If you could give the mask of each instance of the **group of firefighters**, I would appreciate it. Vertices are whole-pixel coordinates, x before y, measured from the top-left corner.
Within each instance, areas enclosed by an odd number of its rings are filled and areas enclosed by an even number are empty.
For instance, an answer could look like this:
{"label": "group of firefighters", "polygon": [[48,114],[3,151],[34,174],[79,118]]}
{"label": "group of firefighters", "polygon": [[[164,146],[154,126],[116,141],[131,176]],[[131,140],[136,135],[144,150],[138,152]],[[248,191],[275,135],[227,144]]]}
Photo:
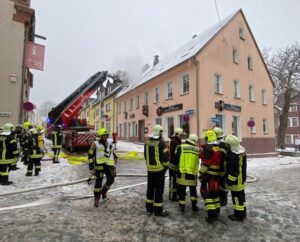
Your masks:
{"label": "group of firefighters", "polygon": [[[42,125],[38,125],[34,126],[31,122],[26,121],[21,125],[16,125],[16,128],[12,123],[7,123],[0,127],[0,185],[11,185],[13,182],[9,180],[9,175],[11,170],[15,170],[19,169],[17,166],[17,162],[21,157],[21,162],[28,167],[27,168],[26,176],[32,176],[34,171],[34,176],[39,176],[41,169],[41,160],[47,150],[45,146],[43,137],[44,129]],[[62,142],[62,135],[61,126],[57,125],[52,133],[53,149],[54,154],[53,159],[53,163],[59,163],[58,157]]]}
{"label": "group of firefighters", "polygon": [[[234,221],[243,221],[246,217],[245,191],[246,173],[246,155],[244,147],[241,146],[237,137],[233,135],[224,136],[222,129],[218,127],[205,131],[204,136],[205,143],[200,149],[198,145],[199,139],[196,134],[190,134],[188,138],[184,143],[182,142],[183,132],[182,128],[176,128],[172,136],[169,149],[163,139],[163,128],[160,124],[153,127],[153,133],[145,143],[144,148],[144,157],[146,162],[147,172],[147,181],[146,210],[148,215],[162,216],[163,217],[168,216],[169,212],[163,209],[163,198],[166,172],[169,168],[169,200],[178,202],[179,210],[183,213],[185,210],[185,204],[186,188],[188,185],[190,192],[190,198],[193,212],[199,211],[197,204],[197,181],[200,180],[200,192],[204,200],[204,204],[207,212],[206,222],[212,223],[218,219],[221,206],[226,206],[228,191],[231,191],[234,214],[227,216]],[[99,139],[92,144],[88,154],[89,168],[91,175],[96,177],[94,188],[94,206],[98,208],[100,198],[107,199],[107,193],[114,181],[116,174],[115,162],[117,158],[114,152],[115,148],[114,143],[108,139],[109,135],[108,131],[104,127],[98,131]],[[106,183],[102,184],[104,175],[106,176]],[[201,161],[201,165],[199,170],[199,157]]]}

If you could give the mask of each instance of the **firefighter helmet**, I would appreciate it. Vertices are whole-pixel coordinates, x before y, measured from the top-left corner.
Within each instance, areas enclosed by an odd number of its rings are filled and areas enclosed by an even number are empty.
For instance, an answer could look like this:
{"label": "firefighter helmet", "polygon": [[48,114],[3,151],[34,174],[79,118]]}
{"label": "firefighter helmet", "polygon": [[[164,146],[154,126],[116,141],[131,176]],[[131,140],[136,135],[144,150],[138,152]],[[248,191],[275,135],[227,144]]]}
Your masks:
{"label": "firefighter helmet", "polygon": [[220,139],[224,137],[224,133],[222,128],[218,127],[214,127],[212,130],[216,133],[218,139]]}
{"label": "firefighter helmet", "polygon": [[179,136],[183,134],[183,129],[181,128],[175,128],[174,132],[175,136]]}
{"label": "firefighter helmet", "polygon": [[207,130],[204,134],[205,141],[209,144],[215,144],[217,140],[217,137],[216,133],[212,130]]}
{"label": "firefighter helmet", "polygon": [[35,128],[31,128],[28,132],[29,134],[34,135],[38,133],[37,129]]}
{"label": "firefighter helmet", "polygon": [[36,129],[38,133],[43,133],[44,131],[44,127],[41,125],[37,125]]}
{"label": "firefighter helmet", "polygon": [[4,124],[2,133],[0,134],[5,135],[10,135],[11,133],[14,129],[14,125],[10,123],[5,123],[7,124]]}
{"label": "firefighter helmet", "polygon": [[102,128],[98,130],[98,134],[100,137],[104,135],[109,135],[109,134],[106,128]]}
{"label": "firefighter helmet", "polygon": [[233,135],[229,135],[225,138],[224,142],[230,146],[231,150],[238,150],[240,146],[238,137],[237,137]]}
{"label": "firefighter helmet", "polygon": [[28,129],[32,126],[31,122],[27,121],[23,123],[23,125],[24,129]]}
{"label": "firefighter helmet", "polygon": [[199,144],[198,143],[199,138],[198,137],[196,134],[190,134],[188,140],[187,141],[195,145]]}
{"label": "firefighter helmet", "polygon": [[158,125],[154,125],[153,130],[153,132],[151,136],[154,138],[159,138],[159,136],[161,136],[163,132],[163,128],[162,126],[157,124]]}

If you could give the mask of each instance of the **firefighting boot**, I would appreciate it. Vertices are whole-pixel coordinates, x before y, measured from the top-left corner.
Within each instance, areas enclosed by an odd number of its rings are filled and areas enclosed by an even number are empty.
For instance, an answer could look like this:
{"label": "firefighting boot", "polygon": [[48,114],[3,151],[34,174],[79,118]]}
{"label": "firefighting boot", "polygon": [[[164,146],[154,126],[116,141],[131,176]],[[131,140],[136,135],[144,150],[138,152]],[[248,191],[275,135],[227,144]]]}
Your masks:
{"label": "firefighting boot", "polygon": [[2,180],[1,185],[10,185],[14,182],[11,181],[8,181],[8,176],[2,176]]}
{"label": "firefighting boot", "polygon": [[94,200],[94,207],[99,207],[99,203],[100,197],[95,197]]}
{"label": "firefighting boot", "polygon": [[242,222],[244,220],[245,220],[246,217],[238,217],[234,215],[228,215],[228,218],[233,221]]}
{"label": "firefighting boot", "polygon": [[30,172],[26,171],[28,172],[24,175],[27,176],[32,176],[32,172]]}
{"label": "firefighting boot", "polygon": [[39,176],[39,171],[37,170],[35,170],[35,176]]}
{"label": "firefighting boot", "polygon": [[185,205],[183,204],[179,204],[179,210],[183,213],[185,210]]}
{"label": "firefighting boot", "polygon": [[199,211],[199,207],[197,205],[197,201],[192,201],[192,209],[194,212],[198,212]]}

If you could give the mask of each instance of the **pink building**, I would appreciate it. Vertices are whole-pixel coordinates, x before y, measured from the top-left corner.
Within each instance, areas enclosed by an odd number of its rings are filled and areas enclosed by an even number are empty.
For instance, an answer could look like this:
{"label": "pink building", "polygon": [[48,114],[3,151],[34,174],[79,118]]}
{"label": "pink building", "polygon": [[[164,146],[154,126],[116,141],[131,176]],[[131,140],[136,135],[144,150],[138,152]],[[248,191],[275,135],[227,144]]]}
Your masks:
{"label": "pink building", "polygon": [[[152,67],[146,70],[141,78],[119,93],[116,100],[116,125],[119,138],[134,141],[143,141],[152,131],[153,124],[161,124],[165,129],[164,137],[167,141],[176,127],[181,127],[188,133],[195,133],[202,138],[204,131],[216,125],[222,127],[226,134],[233,134],[239,137],[249,153],[273,153],[275,148],[274,117],[272,98],[273,94],[273,83],[253,35],[242,11],[242,9],[223,20],[220,27],[219,23],[199,35],[194,37],[170,56],[160,60],[156,56]],[[251,130],[247,125],[250,120],[254,121],[255,125]]]}

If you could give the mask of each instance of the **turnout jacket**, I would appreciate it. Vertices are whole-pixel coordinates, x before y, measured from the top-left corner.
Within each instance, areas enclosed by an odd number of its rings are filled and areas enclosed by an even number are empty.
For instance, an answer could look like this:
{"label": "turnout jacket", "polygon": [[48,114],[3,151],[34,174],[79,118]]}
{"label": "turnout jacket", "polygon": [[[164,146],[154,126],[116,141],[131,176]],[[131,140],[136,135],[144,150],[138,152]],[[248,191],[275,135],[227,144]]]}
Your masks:
{"label": "turnout jacket", "polygon": [[204,144],[206,145],[202,145],[202,150],[200,154],[201,161],[201,165],[200,174],[202,178],[205,177],[217,177],[221,175],[223,159],[224,159],[224,155],[221,151],[220,147],[216,146],[218,145]]}
{"label": "turnout jacket", "polygon": [[30,158],[42,158],[43,156],[43,152],[41,148],[39,146],[38,134],[34,134],[36,135],[30,135],[29,138],[29,146]]}
{"label": "turnout jacket", "polygon": [[175,155],[175,151],[179,144],[180,146],[181,144],[181,139],[179,137],[175,136],[171,136],[169,156],[169,169],[171,170],[178,171],[178,161],[176,161]]}
{"label": "turnout jacket", "polygon": [[225,173],[226,188],[233,191],[240,191],[245,189],[246,174],[247,164],[246,154],[245,152],[238,154],[232,152],[232,151],[228,151],[230,152],[227,152],[226,161],[226,175]]}
{"label": "turnout jacket", "polygon": [[13,135],[6,136],[4,135],[0,135],[0,164],[10,164],[14,162],[16,157],[18,156],[19,152],[17,144],[17,140],[15,139]]}
{"label": "turnout jacket", "polygon": [[144,156],[146,163],[148,173],[149,172],[160,172],[168,169],[169,163],[169,153],[165,143],[161,138],[157,139],[153,138],[151,138],[145,142],[144,149]]}
{"label": "turnout jacket", "polygon": [[61,130],[57,131],[58,130],[54,130],[52,133],[52,142],[53,148],[61,148],[62,144],[63,134]]}

